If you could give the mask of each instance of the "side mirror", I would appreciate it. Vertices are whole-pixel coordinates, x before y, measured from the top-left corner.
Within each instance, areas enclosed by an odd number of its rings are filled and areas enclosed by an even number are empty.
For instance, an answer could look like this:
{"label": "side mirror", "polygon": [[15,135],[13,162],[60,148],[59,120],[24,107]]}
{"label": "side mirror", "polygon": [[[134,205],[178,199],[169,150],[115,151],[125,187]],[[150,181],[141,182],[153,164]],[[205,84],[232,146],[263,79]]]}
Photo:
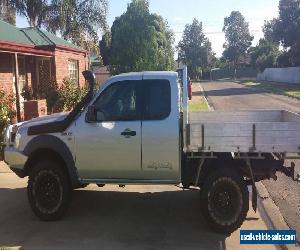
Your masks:
{"label": "side mirror", "polygon": [[85,117],[85,121],[88,123],[92,123],[97,121],[97,114],[96,109],[94,105],[90,105],[92,106],[89,106]]}

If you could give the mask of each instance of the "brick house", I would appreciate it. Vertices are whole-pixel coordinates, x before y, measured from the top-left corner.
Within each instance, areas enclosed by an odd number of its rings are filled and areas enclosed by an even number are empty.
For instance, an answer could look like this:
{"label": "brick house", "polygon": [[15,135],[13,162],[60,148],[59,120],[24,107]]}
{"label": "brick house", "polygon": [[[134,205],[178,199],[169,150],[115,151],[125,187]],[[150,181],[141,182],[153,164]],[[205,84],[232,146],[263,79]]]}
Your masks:
{"label": "brick house", "polygon": [[22,121],[23,111],[23,99],[20,93],[25,85],[30,86],[34,93],[41,84],[55,81],[58,85],[62,84],[63,79],[68,78],[80,87],[84,86],[85,82],[81,72],[88,68],[88,55],[86,51],[58,37],[53,34],[37,28],[18,28],[5,22],[0,20],[0,88],[4,88],[6,91],[14,94],[16,98],[16,103],[17,119]]}

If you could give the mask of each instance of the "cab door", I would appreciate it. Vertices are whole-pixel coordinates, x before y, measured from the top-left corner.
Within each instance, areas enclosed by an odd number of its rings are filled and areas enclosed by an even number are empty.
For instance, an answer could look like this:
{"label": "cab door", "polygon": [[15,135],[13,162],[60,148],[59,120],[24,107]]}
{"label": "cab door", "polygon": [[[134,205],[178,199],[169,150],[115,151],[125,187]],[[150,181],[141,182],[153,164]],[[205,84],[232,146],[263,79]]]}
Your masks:
{"label": "cab door", "polygon": [[177,79],[175,75],[171,77],[161,76],[161,80],[158,75],[149,74],[144,74],[143,81],[143,103],[142,126],[142,173],[145,178],[159,181],[163,181],[172,183],[176,183],[180,181],[180,167],[179,134],[179,105]]}
{"label": "cab door", "polygon": [[97,113],[97,121],[92,123],[85,122],[85,113],[81,116],[76,124],[75,132],[76,156],[76,165],[79,175],[83,179],[109,179],[114,180],[116,179],[139,178],[141,170],[141,109],[140,90],[139,80],[120,81],[113,83],[103,90],[93,104]]}

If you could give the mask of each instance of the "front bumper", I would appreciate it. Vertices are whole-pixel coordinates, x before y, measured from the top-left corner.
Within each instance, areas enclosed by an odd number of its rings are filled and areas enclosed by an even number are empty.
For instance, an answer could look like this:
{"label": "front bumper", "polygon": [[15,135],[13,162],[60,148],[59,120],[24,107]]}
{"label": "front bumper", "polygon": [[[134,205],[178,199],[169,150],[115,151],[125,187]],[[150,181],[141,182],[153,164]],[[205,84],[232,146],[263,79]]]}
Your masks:
{"label": "front bumper", "polygon": [[4,150],[4,160],[5,162],[11,169],[13,171],[20,177],[24,177],[24,168],[25,164],[27,161],[28,157],[13,147],[9,146],[7,146]]}

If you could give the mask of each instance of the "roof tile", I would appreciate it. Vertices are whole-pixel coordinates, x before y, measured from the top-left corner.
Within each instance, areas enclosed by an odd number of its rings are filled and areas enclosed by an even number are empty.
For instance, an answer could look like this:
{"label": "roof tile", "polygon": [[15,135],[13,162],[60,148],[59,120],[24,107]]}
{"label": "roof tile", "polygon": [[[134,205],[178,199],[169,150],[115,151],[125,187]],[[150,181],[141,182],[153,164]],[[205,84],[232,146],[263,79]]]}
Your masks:
{"label": "roof tile", "polygon": [[11,42],[28,45],[37,46],[48,46],[50,45],[66,47],[73,49],[84,51],[83,49],[63,39],[58,37],[52,33],[34,27],[24,28],[18,28],[5,22],[0,20],[0,40],[4,41]]}

